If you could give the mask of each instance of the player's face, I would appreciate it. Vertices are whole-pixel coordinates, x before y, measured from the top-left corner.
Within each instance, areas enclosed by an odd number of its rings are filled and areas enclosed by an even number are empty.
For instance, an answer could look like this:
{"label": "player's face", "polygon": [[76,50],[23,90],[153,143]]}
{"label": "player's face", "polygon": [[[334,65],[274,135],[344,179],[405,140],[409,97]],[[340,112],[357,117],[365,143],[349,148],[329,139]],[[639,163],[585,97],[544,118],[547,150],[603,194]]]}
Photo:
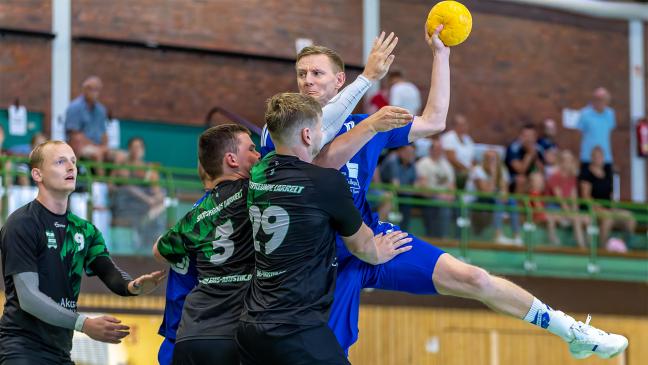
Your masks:
{"label": "player's face", "polygon": [[45,188],[50,191],[61,193],[70,193],[75,190],[76,178],[77,174],[76,157],[71,147],[66,144],[56,144],[45,146],[43,151],[44,157],[41,167],[37,169],[39,173],[35,179],[38,178]]}
{"label": "player's face", "polygon": [[239,162],[239,169],[245,176],[249,176],[250,171],[252,166],[259,160],[260,154],[256,150],[256,146],[247,133],[241,133],[237,135],[238,141],[238,146],[237,159]]}
{"label": "player's face", "polygon": [[344,73],[338,71],[328,56],[321,54],[316,54],[303,57],[298,61],[296,66],[298,87],[301,94],[308,95],[314,98],[323,106],[327,104],[338,92],[344,82]]}

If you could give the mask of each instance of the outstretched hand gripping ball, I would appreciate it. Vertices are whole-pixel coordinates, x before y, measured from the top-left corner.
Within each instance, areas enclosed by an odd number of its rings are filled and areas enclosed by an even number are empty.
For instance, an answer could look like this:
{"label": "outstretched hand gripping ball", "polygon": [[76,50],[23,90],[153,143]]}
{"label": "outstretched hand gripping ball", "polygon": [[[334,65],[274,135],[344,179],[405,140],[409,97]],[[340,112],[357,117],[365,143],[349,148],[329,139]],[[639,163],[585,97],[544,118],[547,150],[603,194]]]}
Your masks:
{"label": "outstretched hand gripping ball", "polygon": [[426,24],[428,34],[432,35],[439,24],[443,24],[443,28],[439,35],[439,37],[446,46],[455,46],[465,41],[468,37],[472,28],[472,17],[468,9],[462,4],[456,1],[441,1],[434,6],[429,12]]}

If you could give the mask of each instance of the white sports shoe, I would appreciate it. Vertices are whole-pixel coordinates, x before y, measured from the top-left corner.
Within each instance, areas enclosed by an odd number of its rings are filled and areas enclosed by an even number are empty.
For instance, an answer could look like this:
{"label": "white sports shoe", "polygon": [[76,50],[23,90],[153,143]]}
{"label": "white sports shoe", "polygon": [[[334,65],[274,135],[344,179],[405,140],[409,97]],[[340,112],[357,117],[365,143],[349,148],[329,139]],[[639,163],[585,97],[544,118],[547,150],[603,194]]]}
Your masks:
{"label": "white sports shoe", "polygon": [[603,359],[611,358],[623,352],[628,347],[628,341],[626,337],[615,334],[607,333],[590,325],[591,316],[589,314],[585,323],[579,321],[574,323],[570,328],[573,334],[573,338],[569,345],[570,352],[575,359],[583,359],[595,354]]}

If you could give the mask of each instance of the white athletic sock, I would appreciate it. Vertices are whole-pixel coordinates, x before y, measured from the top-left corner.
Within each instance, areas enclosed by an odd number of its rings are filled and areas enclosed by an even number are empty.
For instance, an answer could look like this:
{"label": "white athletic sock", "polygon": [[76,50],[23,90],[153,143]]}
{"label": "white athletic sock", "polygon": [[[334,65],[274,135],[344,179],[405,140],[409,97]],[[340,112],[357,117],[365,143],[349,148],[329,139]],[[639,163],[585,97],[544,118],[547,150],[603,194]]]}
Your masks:
{"label": "white athletic sock", "polygon": [[524,320],[532,324],[545,329],[569,342],[574,338],[570,328],[576,321],[571,317],[560,311],[554,310],[550,307],[534,297],[533,302],[529,311],[524,318]]}

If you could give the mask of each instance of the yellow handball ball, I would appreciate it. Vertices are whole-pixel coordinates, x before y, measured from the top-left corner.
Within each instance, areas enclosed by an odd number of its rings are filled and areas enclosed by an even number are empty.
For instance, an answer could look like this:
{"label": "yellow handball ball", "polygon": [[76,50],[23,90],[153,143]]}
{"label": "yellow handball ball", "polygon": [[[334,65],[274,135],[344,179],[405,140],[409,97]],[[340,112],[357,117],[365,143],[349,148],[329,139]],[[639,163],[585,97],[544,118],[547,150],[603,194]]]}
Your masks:
{"label": "yellow handball ball", "polygon": [[434,6],[429,12],[426,24],[428,34],[432,35],[440,23],[444,26],[440,33],[439,37],[446,46],[453,46],[463,43],[468,37],[472,28],[472,16],[468,9],[462,4],[456,1],[441,1]]}

